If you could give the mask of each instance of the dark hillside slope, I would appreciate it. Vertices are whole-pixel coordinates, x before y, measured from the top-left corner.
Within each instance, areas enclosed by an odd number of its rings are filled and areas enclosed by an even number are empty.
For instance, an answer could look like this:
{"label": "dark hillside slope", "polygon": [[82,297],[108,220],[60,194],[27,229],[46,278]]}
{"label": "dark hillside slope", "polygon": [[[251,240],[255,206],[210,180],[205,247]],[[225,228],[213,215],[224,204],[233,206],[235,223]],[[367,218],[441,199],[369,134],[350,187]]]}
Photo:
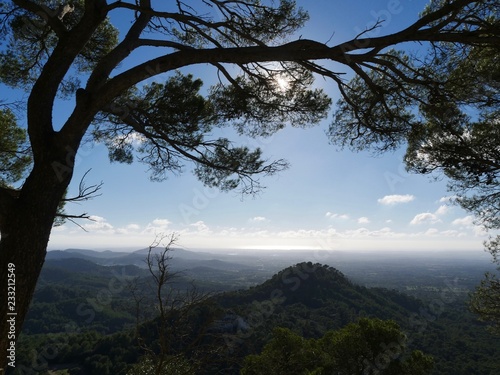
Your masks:
{"label": "dark hillside slope", "polygon": [[[457,299],[437,300],[424,302],[394,290],[379,288],[368,288],[354,284],[339,271],[329,266],[309,263],[300,263],[294,266],[286,268],[262,284],[244,291],[225,293],[218,298],[221,305],[244,321],[244,325],[239,325],[226,341],[231,348],[241,356],[260,352],[264,344],[270,340],[273,327],[285,327],[307,338],[320,338],[327,330],[336,330],[362,317],[370,317],[395,320],[407,335],[410,348],[419,349],[434,356],[436,364],[433,374],[467,375],[472,374],[495,374],[500,362],[492,355],[500,342],[485,331],[485,327],[467,310],[465,305]],[[469,349],[465,351],[460,349],[460,345]]]}
{"label": "dark hillside slope", "polygon": [[[278,310],[291,308],[295,305],[301,305],[311,311],[329,309],[337,310],[337,314],[329,315],[330,318],[336,315],[347,317],[348,315],[375,316],[382,319],[404,320],[410,312],[416,313],[423,305],[421,301],[398,292],[380,288],[368,288],[354,284],[339,271],[332,267],[308,262],[289,267],[276,274],[269,280],[259,285],[246,290],[226,293],[220,297],[220,304],[228,308],[233,308],[251,305],[257,302],[271,304]],[[343,325],[351,320],[342,319],[338,322]]]}
{"label": "dark hillside slope", "polygon": [[422,302],[398,292],[379,288],[371,289],[354,284],[339,271],[326,265],[315,264],[308,262],[286,268],[262,284],[243,291],[225,293],[217,298],[220,305],[239,316],[245,323],[244,330],[235,334],[232,341],[236,344],[244,340],[244,353],[258,352],[269,338],[273,328],[278,326],[289,328],[305,337],[320,337],[328,330],[338,329],[362,316],[396,320],[404,329],[410,315],[415,315],[423,306]]}

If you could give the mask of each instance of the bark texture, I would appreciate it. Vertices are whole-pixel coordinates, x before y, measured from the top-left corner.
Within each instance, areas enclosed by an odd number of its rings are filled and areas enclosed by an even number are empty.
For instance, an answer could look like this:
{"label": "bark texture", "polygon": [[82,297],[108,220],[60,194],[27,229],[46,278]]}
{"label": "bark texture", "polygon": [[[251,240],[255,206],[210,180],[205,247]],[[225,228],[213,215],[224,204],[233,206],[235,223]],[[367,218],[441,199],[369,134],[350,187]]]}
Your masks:
{"label": "bark texture", "polygon": [[[14,340],[8,339],[11,332],[11,324],[6,320],[15,318],[15,333],[17,338],[21,330],[24,319],[27,313],[46,254],[46,249],[57,208],[72,177],[73,165],[73,152],[61,148],[43,157],[43,161],[37,163],[21,190],[18,198],[13,201],[5,217],[0,244],[0,280],[3,290],[7,290],[9,272],[8,265],[14,265],[15,285],[15,309],[12,311],[12,304],[7,304],[7,298],[2,298],[0,306],[0,331],[2,335],[0,342],[0,368],[6,368],[8,359],[5,354]],[[8,296],[3,291],[1,296]],[[13,312],[17,315],[7,315]]]}

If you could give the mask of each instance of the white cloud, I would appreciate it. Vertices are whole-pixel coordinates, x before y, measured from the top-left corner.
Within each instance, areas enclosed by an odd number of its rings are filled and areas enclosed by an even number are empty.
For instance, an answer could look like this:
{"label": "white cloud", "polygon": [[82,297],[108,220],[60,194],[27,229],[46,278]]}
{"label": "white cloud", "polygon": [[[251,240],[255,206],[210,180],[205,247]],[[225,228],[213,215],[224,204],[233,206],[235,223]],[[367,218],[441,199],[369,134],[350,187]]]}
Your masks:
{"label": "white cloud", "polygon": [[100,216],[94,215],[90,215],[89,218],[91,221],[96,222],[102,222],[106,221],[106,219]]}
{"label": "white cloud", "polygon": [[471,229],[475,236],[477,236],[481,237],[487,235],[487,231],[483,226],[477,225],[474,224],[474,218],[471,214],[462,218],[456,219],[451,224],[460,227],[460,229],[464,230],[465,229]]}
{"label": "white cloud", "polygon": [[435,236],[439,234],[439,230],[435,228],[429,228],[424,234],[427,236]]}
{"label": "white cloud", "polygon": [[165,219],[157,219],[153,220],[152,224],[155,226],[163,227],[167,227],[167,226],[172,223],[169,220]]}
{"label": "white cloud", "polygon": [[196,228],[197,233],[208,234],[212,233],[212,232],[206,224],[202,221],[199,221],[197,222],[189,225]]}
{"label": "white cloud", "polygon": [[378,199],[378,202],[383,205],[393,205],[403,203],[408,203],[414,200],[415,196],[408,194],[404,195],[389,195],[385,196],[382,198]]}
{"label": "white cloud", "polygon": [[58,225],[60,226],[55,226],[52,228],[52,232],[64,232],[68,230],[68,227],[65,225]]}
{"label": "white cloud", "polygon": [[463,233],[461,233],[455,230],[445,230],[447,231],[442,231],[440,234],[447,237],[461,237],[466,235]]}
{"label": "white cloud", "polygon": [[130,224],[126,226],[126,229],[128,229],[132,231],[138,231],[140,228],[140,226],[136,224]]}
{"label": "white cloud", "polygon": [[[477,235],[475,231],[478,227],[474,227],[466,231],[458,227],[454,230],[440,231],[432,226],[426,227],[421,231],[396,231],[388,227],[369,229],[365,227],[342,230],[337,229],[332,226],[314,229],[308,228],[301,228],[277,230],[259,230],[257,226],[249,227],[211,227],[202,221],[180,227],[174,227],[167,219],[157,219],[154,223],[169,225],[169,231],[176,231],[179,235],[181,245],[196,248],[275,248],[290,249],[294,248],[313,249],[353,249],[357,250],[422,248],[421,244],[430,245],[426,241],[444,240],[450,248],[470,248],[479,244],[466,239],[471,237],[471,232]],[[148,245],[157,233],[167,232],[159,230],[153,231],[159,227],[153,227],[151,222],[148,227],[151,232],[143,231],[144,226],[131,224],[118,228],[114,228],[103,218],[97,217],[99,228],[111,228],[87,233],[62,231],[53,233],[51,247],[72,247],[75,242],[91,244],[96,247],[109,246],[132,246],[143,247]],[[415,223],[427,223],[440,219],[431,213],[423,213],[414,218]],[[458,219],[455,224],[468,223],[468,220]],[[438,245],[444,246],[442,241]]]}
{"label": "white cloud", "polygon": [[110,223],[108,223],[106,219],[100,216],[94,215],[88,216],[91,221],[84,224],[83,227],[86,230],[90,232],[112,232],[114,228],[113,227]]}
{"label": "white cloud", "polygon": [[128,234],[135,234],[139,232],[140,228],[140,226],[136,224],[130,224],[122,228],[119,228],[115,231],[119,234],[123,234],[127,235]]}
{"label": "white cloud", "polygon": [[165,219],[155,218],[152,222],[148,223],[146,227],[142,232],[142,233],[147,234],[157,234],[170,231],[169,227],[171,223],[169,220]]}
{"label": "white cloud", "polygon": [[366,217],[360,217],[358,220],[358,224],[366,224],[370,223],[370,220]]}
{"label": "white cloud", "polygon": [[446,197],[442,197],[439,201],[439,203],[450,203],[457,199],[457,196],[444,196]]}
{"label": "white cloud", "polygon": [[400,236],[404,234],[398,234],[392,231],[392,229],[388,227],[385,227],[380,229],[371,231],[365,228],[361,228],[356,230],[348,231],[345,232],[346,236],[347,236],[353,239],[360,238],[369,238],[373,237],[380,238],[395,238]]}
{"label": "white cloud", "polygon": [[456,219],[452,222],[452,225],[460,226],[465,227],[472,227],[473,225],[474,220],[473,216],[470,215],[462,218]]}
{"label": "white cloud", "polygon": [[418,214],[411,220],[410,224],[415,225],[424,224],[428,223],[433,224],[441,222],[441,220],[434,214],[430,213],[426,212],[428,213],[422,213]]}
{"label": "white cloud", "polygon": [[474,235],[479,237],[486,236],[488,233],[486,229],[484,227],[480,226],[474,226],[473,229]]}
{"label": "white cloud", "polygon": [[[445,215],[450,211],[450,207],[445,205],[441,205],[434,213],[427,212],[418,214],[411,220],[410,224],[414,225],[427,224],[434,224],[442,222],[438,217]],[[438,229],[431,228],[424,234],[429,235],[434,235],[438,233]]]}
{"label": "white cloud", "polygon": [[349,216],[345,214],[338,214],[330,212],[328,212],[324,215],[328,218],[333,219],[340,219],[345,220],[349,219]]}
{"label": "white cloud", "polygon": [[248,220],[252,223],[259,223],[266,222],[270,221],[266,218],[261,216],[258,216],[254,217]]}
{"label": "white cloud", "polygon": [[370,230],[364,227],[352,230],[338,231],[334,228],[313,230],[315,229],[299,229],[279,232],[272,236],[272,237],[276,236],[283,239],[295,239],[299,238],[306,239],[313,239],[324,243],[324,239],[343,239],[347,240],[351,239],[370,238],[375,237],[382,238],[394,238],[404,236],[404,234],[396,233],[391,230],[391,228],[386,227],[376,230]]}
{"label": "white cloud", "polygon": [[435,215],[441,216],[439,215],[445,215],[450,209],[450,207],[445,205],[442,205],[436,210]]}

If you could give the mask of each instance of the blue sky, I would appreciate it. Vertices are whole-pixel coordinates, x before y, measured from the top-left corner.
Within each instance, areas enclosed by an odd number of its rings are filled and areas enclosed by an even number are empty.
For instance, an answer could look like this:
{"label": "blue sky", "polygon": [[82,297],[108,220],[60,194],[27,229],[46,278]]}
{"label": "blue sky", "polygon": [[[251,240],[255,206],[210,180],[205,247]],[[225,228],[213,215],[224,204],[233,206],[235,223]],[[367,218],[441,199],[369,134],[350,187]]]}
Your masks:
{"label": "blue sky", "polygon": [[[187,249],[216,248],[371,250],[395,250],[400,251],[452,249],[481,251],[484,233],[472,224],[472,217],[458,207],[449,204],[445,181],[434,182],[425,176],[411,175],[405,172],[402,162],[403,150],[377,157],[364,153],[338,150],[328,143],[325,133],[332,116],[318,126],[310,129],[287,129],[268,139],[242,139],[243,143],[262,148],[268,158],[286,158],[292,166],[279,175],[261,180],[266,188],[259,196],[242,198],[238,193],[224,193],[204,187],[192,174],[188,164],[184,175],[171,177],[162,183],[149,182],[147,167],[138,163],[131,165],[109,164],[106,147],[98,144],[84,144],[78,155],[74,182],[70,191],[74,193],[80,177],[91,168],[86,184],[103,182],[102,195],[80,205],[68,205],[67,211],[73,213],[89,212],[94,222],[80,222],[87,232],[70,223],[54,229],[48,247],[52,249],[74,247],[85,248],[146,247],[153,241],[155,234],[176,232],[180,235],[179,244]],[[427,1],[375,1],[371,0],[333,1],[298,1],[310,14],[311,18],[306,28],[299,33],[303,37],[336,44],[355,36],[381,18],[385,21],[379,32],[385,34],[410,24],[424,7]],[[319,79],[317,85],[325,89],[336,102],[338,94],[333,83]],[[208,84],[214,78],[202,67],[197,67],[192,71]],[[56,109],[55,118],[64,121],[66,102],[61,109]]]}

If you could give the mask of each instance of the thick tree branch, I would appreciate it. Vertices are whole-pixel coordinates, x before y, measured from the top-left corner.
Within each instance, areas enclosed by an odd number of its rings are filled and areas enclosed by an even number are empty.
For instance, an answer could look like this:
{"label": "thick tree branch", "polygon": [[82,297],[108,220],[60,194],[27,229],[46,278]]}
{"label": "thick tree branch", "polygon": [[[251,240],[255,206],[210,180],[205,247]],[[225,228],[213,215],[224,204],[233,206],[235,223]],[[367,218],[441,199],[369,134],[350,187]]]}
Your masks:
{"label": "thick tree branch", "polygon": [[[33,87],[28,102],[28,133],[30,137],[35,163],[40,157],[41,153],[54,146],[49,140],[51,139],[53,134],[52,119],[52,111],[54,102],[60,85],[64,77],[71,67],[75,59],[89,40],[100,24],[104,21],[106,14],[103,9],[98,7],[96,2],[94,7],[86,3],[86,10],[82,18],[79,23],[62,37],[45,64],[39,77]],[[44,101],[39,99],[44,97]]]}
{"label": "thick tree branch", "polygon": [[[220,27],[228,27],[226,23],[211,22],[184,10],[177,13],[158,12],[150,8],[149,2],[144,1],[137,5],[116,2],[108,6],[108,10],[119,7],[134,10],[139,14],[135,23],[123,42],[104,59],[89,81],[87,88],[92,96],[91,108],[95,114],[107,105],[121,93],[146,79],[159,74],[195,64],[234,64],[242,67],[246,64],[259,62],[292,61],[299,63],[310,62],[317,60],[329,60],[352,67],[353,62],[374,62],[379,52],[386,48],[408,42],[455,42],[464,45],[489,44],[500,43],[500,31],[496,25],[484,22],[474,29],[468,30],[457,30],[453,23],[461,24],[467,21],[458,18],[457,14],[467,6],[473,4],[473,1],[459,0],[447,4],[435,11],[428,13],[412,25],[400,32],[376,38],[357,38],[333,47],[309,40],[298,40],[279,46],[269,47],[252,40],[253,46],[226,47],[202,29],[216,30]],[[216,48],[187,48],[184,44],[171,41],[144,39],[139,39],[139,35],[146,26],[147,21],[154,17],[166,19],[188,25],[206,40],[217,46]],[[110,79],[108,75],[132,50],[141,46],[152,46],[179,49],[176,51],[138,65]],[[78,125],[74,121],[71,127],[81,127],[77,133],[83,133],[88,125],[84,121]],[[323,76],[333,76],[323,69]],[[337,78],[337,72],[332,74]]]}
{"label": "thick tree branch", "polygon": [[12,0],[13,3],[22,8],[42,18],[59,37],[63,37],[67,32],[66,28],[62,22],[62,19],[58,17],[58,13],[57,9],[52,9],[42,4],[38,4],[28,0]]}
{"label": "thick tree branch", "polygon": [[140,45],[137,42],[140,36],[151,20],[152,15],[145,10],[151,9],[151,4],[150,0],[141,0],[141,12],[134,23],[130,28],[123,41],[119,44],[100,61],[94,70],[86,86],[86,90],[90,92],[94,92],[105,83],[109,76],[109,75],[117,66],[121,62]]}
{"label": "thick tree branch", "polygon": [[461,33],[440,33],[436,35],[434,32],[423,31],[412,37],[407,37],[403,32],[373,39],[355,40],[334,47],[330,47],[314,41],[300,40],[276,47],[263,47],[257,46],[232,48],[197,49],[179,51],[148,61],[118,75],[107,82],[99,93],[101,105],[111,100],[124,90],[154,75],[181,68],[185,66],[199,64],[217,64],[224,63],[241,65],[256,62],[289,61],[301,62],[315,60],[329,60],[348,65],[360,58],[345,52],[375,48],[379,50],[402,43],[414,41],[425,41],[436,42],[447,41],[473,45],[477,43],[491,44],[500,43],[500,36],[494,36],[483,35],[479,32]]}

